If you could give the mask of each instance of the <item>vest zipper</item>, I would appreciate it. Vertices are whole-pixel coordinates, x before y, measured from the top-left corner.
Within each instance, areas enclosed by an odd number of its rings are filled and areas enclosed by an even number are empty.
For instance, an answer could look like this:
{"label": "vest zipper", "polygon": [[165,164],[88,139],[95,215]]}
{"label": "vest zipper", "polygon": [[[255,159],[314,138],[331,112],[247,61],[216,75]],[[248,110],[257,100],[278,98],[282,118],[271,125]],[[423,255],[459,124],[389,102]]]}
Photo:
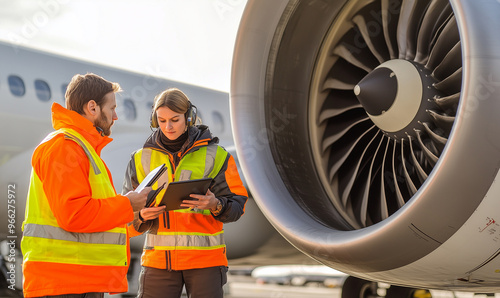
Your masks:
{"label": "vest zipper", "polygon": [[170,163],[172,167],[172,169],[171,170],[174,175],[174,181],[175,179],[175,173],[176,167],[175,156],[167,152],[167,155],[169,159]]}
{"label": "vest zipper", "polygon": [[172,271],[171,260],[171,252],[167,250],[166,252],[165,250],[166,256],[166,268],[168,271]]}
{"label": "vest zipper", "polygon": [[170,229],[169,213],[169,211],[165,211],[163,214],[164,224],[164,228]]}
{"label": "vest zipper", "polygon": [[[166,257],[166,268],[169,272],[170,271],[172,270],[171,261],[171,254],[169,250],[167,250],[165,251]],[[164,228],[170,229],[169,211],[165,211],[163,214],[164,224]]]}
{"label": "vest zipper", "polygon": [[[164,227],[168,229],[170,229],[170,224],[169,211],[165,211],[163,214],[164,218]],[[167,265],[167,270],[170,271],[172,270],[171,259],[171,254],[170,250],[168,250],[166,251]]]}

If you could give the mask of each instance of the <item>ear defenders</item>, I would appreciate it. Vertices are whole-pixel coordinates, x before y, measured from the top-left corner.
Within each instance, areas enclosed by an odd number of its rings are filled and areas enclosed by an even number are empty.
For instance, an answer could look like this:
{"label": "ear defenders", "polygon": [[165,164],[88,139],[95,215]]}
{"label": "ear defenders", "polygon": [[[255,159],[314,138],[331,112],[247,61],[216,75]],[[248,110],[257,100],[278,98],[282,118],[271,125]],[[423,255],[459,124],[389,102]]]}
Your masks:
{"label": "ear defenders", "polygon": [[189,102],[189,106],[188,110],[185,115],[186,115],[186,123],[188,127],[190,127],[196,124],[197,116],[197,107],[191,104],[193,103]]}
{"label": "ear defenders", "polygon": [[[197,116],[197,107],[194,105],[189,101],[189,107],[186,113],[185,114],[186,123],[188,127],[192,126],[196,124]],[[152,109],[153,111],[150,117],[150,127],[153,128],[158,128],[159,126],[157,119],[156,109],[154,109],[155,105],[153,103]]]}
{"label": "ear defenders", "polygon": [[153,103],[152,108],[153,111],[150,117],[150,127],[153,128],[157,128],[159,127],[157,119],[156,111],[155,107],[155,103],[154,105]]}

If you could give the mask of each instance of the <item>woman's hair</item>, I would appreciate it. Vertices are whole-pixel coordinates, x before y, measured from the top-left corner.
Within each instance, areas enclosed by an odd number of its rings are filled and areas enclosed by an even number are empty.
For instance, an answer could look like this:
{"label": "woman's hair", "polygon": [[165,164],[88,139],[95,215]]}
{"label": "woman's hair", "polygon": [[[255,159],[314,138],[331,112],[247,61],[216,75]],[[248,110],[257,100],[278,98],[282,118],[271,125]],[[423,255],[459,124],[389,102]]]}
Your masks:
{"label": "woman's hair", "polygon": [[92,73],[88,73],[84,75],[78,74],[74,76],[68,86],[65,95],[66,109],[74,111],[82,115],[84,114],[84,107],[90,100],[94,100],[100,108],[104,103],[104,96],[110,92],[118,92],[123,91],[118,83],[108,81],[103,78],[102,77]]}
{"label": "woman's hair", "polygon": [[186,119],[186,123],[188,124],[188,112],[193,109],[189,99],[185,93],[180,90],[176,88],[170,88],[158,94],[155,98],[152,111],[151,122],[151,127],[155,128],[159,127],[157,120],[157,116],[156,112],[158,108],[162,107],[166,107],[176,113],[184,114]]}

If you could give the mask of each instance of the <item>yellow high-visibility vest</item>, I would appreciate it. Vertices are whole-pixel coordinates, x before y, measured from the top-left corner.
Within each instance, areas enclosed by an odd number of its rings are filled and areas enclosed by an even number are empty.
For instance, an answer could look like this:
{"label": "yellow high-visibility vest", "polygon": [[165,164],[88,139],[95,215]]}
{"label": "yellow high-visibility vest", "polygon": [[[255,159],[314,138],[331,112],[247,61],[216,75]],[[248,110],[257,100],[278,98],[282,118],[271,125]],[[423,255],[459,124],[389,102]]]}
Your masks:
{"label": "yellow high-visibility vest", "polygon": [[[82,233],[68,232],[59,226],[55,217],[52,212],[43,189],[43,184],[33,169],[31,176],[30,187],[28,195],[25,218],[23,225],[23,237],[21,243],[21,248],[23,252],[23,262],[48,262],[81,265],[108,266],[127,266],[127,241],[126,226],[118,227],[104,232],[90,233]],[[115,192],[103,161],[84,137],[72,129],[59,129],[48,136],[42,143],[61,133],[68,139],[74,141],[82,147],[89,159],[90,168],[89,175],[89,181],[92,191],[92,197],[96,199],[103,199],[116,196]]]}
{"label": "yellow high-visibility vest", "polygon": [[[222,147],[212,144],[213,145],[204,146],[195,151],[188,153],[181,159],[174,172],[174,168],[170,161],[169,157],[165,153],[147,148],[139,150],[134,156],[137,178],[140,183],[149,172],[158,166],[164,163],[167,165],[168,171],[152,188],[157,188],[159,184],[168,183],[174,181],[180,181],[207,178],[214,178],[220,171],[225,161],[228,154]],[[206,217],[206,221],[211,227],[195,227],[203,229],[198,231],[191,230],[189,226],[185,226],[182,230],[168,231],[159,226],[158,234],[146,234],[145,249],[166,250],[212,250],[225,247],[222,227],[222,223],[213,218],[209,210],[183,209],[170,211],[179,215],[193,213],[201,214]],[[165,190],[158,194],[157,200],[161,199]],[[188,232],[181,231],[186,229]]]}

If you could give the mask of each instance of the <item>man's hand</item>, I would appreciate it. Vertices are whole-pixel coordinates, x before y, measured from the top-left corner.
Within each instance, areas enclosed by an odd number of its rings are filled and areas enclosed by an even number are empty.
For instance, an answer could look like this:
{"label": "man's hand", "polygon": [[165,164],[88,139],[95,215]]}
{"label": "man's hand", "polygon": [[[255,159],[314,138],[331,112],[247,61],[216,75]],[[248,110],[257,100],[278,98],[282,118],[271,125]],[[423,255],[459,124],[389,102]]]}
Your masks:
{"label": "man's hand", "polygon": [[151,207],[142,209],[139,213],[144,221],[152,220],[157,218],[158,216],[164,212],[165,212],[166,206],[159,206],[157,207]]}
{"label": "man's hand", "polygon": [[152,189],[151,187],[146,187],[139,193],[132,191],[128,192],[125,196],[129,199],[134,212],[138,211],[144,208],[145,204],[146,204],[147,196]]}

